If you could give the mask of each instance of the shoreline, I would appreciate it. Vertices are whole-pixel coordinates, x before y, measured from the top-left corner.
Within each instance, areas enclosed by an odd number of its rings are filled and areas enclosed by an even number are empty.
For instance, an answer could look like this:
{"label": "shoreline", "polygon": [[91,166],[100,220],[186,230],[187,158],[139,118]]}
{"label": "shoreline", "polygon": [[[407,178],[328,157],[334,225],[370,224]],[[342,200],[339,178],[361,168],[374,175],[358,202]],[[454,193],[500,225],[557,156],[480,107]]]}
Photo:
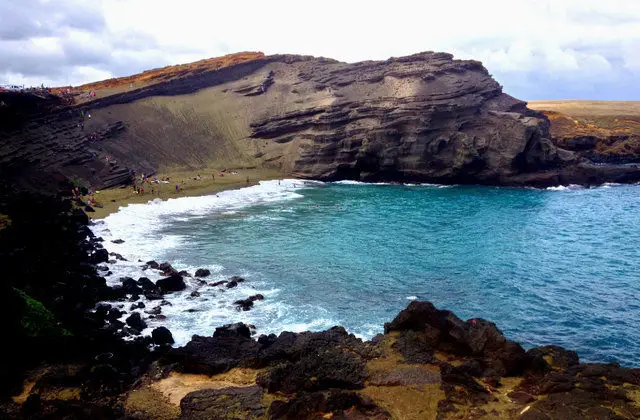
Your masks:
{"label": "shoreline", "polygon": [[[228,190],[237,189],[256,185],[261,181],[280,179],[284,176],[277,169],[253,168],[249,169],[235,168],[227,170],[224,176],[220,176],[220,171],[215,171],[215,181],[211,178],[212,170],[164,171],[157,174],[154,178],[163,179],[168,177],[172,180],[167,184],[148,182],[141,183],[138,179],[135,185],[144,189],[144,194],[138,194],[134,192],[133,186],[126,186],[96,191],[93,197],[100,206],[92,206],[95,212],[85,212],[91,220],[103,219],[121,208],[130,204],[143,204],[159,198],[164,201],[173,198],[204,196]],[[89,196],[82,196],[82,200],[86,202]],[[194,180],[198,175],[202,175],[200,180]],[[180,187],[179,191],[175,191],[176,184]],[[235,170],[238,174],[230,174]]]}

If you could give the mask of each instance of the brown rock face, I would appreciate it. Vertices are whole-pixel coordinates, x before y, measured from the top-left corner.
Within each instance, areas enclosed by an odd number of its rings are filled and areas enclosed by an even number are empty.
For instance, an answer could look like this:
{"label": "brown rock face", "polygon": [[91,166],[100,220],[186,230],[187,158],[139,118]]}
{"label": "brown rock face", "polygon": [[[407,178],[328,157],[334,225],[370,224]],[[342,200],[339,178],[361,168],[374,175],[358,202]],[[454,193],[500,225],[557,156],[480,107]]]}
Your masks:
{"label": "brown rock face", "polygon": [[0,170],[18,176],[23,184],[42,185],[52,174],[81,180],[88,185],[101,188],[127,183],[132,170],[150,175],[165,167],[215,168],[257,166],[276,168],[284,175],[325,180],[351,179],[369,181],[464,183],[515,185],[595,184],[607,181],[630,182],[640,179],[640,168],[625,166],[597,166],[585,158],[551,143],[546,116],[528,109],[525,103],[509,96],[478,61],[454,60],[450,54],[427,52],[406,57],[349,64],[328,59],[303,56],[247,54],[218,67],[196,66],[154,70],[152,78],[132,76],[138,84],[92,84],[97,97],[72,106],[40,107],[51,111],[35,113],[15,98],[7,97],[1,115],[20,115],[12,124],[0,119]]}
{"label": "brown rock face", "polygon": [[547,123],[543,116],[527,109],[525,103],[502,93],[501,87],[479,62],[454,60],[451,55],[442,53],[423,53],[407,57],[378,62],[366,62],[357,64],[304,62],[299,64],[302,88],[295,89],[298,95],[310,94],[309,90],[324,91],[329,99],[319,106],[303,106],[294,111],[264,118],[252,124],[252,137],[284,144],[298,140],[298,152],[291,171],[294,175],[308,178],[406,181],[467,182],[500,184],[509,183],[511,177],[521,172],[558,167],[573,160],[572,153],[559,153],[547,138]]}

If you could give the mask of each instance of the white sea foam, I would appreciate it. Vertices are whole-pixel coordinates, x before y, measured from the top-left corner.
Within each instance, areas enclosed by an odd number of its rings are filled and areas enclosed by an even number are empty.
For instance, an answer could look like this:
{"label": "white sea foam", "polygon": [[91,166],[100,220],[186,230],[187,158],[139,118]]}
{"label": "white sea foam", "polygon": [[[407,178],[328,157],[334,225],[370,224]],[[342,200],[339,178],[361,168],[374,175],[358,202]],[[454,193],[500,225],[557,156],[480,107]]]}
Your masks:
{"label": "white sea foam", "polygon": [[419,297],[415,296],[411,295],[413,296],[407,296],[406,299],[409,300],[417,300],[418,298]]}
{"label": "white sea foam", "polygon": [[571,184],[567,186],[562,185],[556,186],[547,187],[546,190],[551,191],[568,191],[579,190],[584,189],[584,187],[580,185],[575,184]]}
{"label": "white sea foam", "polygon": [[[104,246],[108,251],[118,253],[128,260],[105,264],[113,274],[107,277],[108,285],[120,285],[120,277],[148,277],[154,282],[161,278],[159,271],[151,269],[142,270],[143,262],[161,257],[169,250],[182,246],[188,238],[177,235],[161,234],[163,227],[174,223],[217,214],[224,215],[233,214],[248,206],[290,200],[302,197],[296,190],[321,183],[296,180],[264,181],[255,186],[222,192],[215,195],[171,199],[164,201],[156,199],[145,204],[131,204],[93,224],[92,231],[104,239]],[[318,315],[318,308],[307,308],[309,322],[298,323],[300,307],[295,309],[277,301],[278,291],[247,272],[235,273],[248,280],[231,289],[222,286],[212,287],[210,283],[227,279],[229,273],[224,274],[224,267],[213,264],[195,267],[170,261],[177,270],[186,270],[193,274],[197,268],[208,268],[213,273],[205,279],[210,284],[201,285],[198,279],[185,277],[186,290],[164,296],[172,305],[162,306],[162,314],[166,316],[166,320],[149,319],[145,311],[159,305],[159,301],[149,301],[142,297],[146,307],[130,311],[131,302],[124,303],[123,309],[127,312],[122,321],[133,312],[141,312],[149,327],[142,334],[149,334],[153,328],[163,325],[171,330],[177,345],[182,345],[189,341],[192,334],[211,335],[215,327],[232,322],[243,322],[256,325],[261,333],[279,332],[286,329],[300,331],[305,329],[335,325],[329,318]],[[246,312],[238,311],[233,302],[259,293],[265,296],[265,301],[256,301],[252,310]],[[192,297],[190,293],[197,290],[201,297]],[[117,239],[125,240],[120,244],[112,243]]]}
{"label": "white sea foam", "polygon": [[395,185],[397,184],[386,182],[379,182],[375,183],[371,182],[366,182],[351,180],[340,180],[342,181],[337,181],[333,182],[334,184],[347,185]]}

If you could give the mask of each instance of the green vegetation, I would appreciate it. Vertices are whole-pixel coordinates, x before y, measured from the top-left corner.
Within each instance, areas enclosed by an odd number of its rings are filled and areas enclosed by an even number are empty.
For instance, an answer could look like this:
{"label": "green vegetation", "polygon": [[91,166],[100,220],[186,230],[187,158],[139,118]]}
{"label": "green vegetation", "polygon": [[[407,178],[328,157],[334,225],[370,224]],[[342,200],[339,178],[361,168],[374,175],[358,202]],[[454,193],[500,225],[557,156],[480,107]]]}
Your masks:
{"label": "green vegetation", "polygon": [[23,299],[25,304],[21,320],[21,324],[24,334],[29,337],[44,337],[69,336],[72,334],[65,329],[58,326],[55,316],[40,302],[32,298],[23,292],[17,289],[13,289],[17,295]]}

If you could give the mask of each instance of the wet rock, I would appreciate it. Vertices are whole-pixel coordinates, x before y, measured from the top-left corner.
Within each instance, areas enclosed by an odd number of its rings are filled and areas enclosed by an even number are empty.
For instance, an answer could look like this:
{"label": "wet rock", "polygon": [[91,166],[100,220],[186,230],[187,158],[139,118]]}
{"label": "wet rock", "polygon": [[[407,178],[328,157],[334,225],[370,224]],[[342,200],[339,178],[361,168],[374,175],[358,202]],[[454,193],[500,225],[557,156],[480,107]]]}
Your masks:
{"label": "wet rock", "polygon": [[124,291],[128,294],[139,295],[144,293],[144,290],[138,285],[137,281],[130,277],[124,277],[119,279],[122,283],[122,287]]}
{"label": "wet rock", "polygon": [[227,281],[220,281],[216,282],[210,283],[210,286],[214,286],[213,287],[222,285],[228,283]]}
{"label": "wet rock", "polygon": [[110,320],[111,321],[117,320],[125,314],[126,313],[119,310],[119,309],[111,307],[113,308],[109,309],[106,319]]}
{"label": "wet rock", "polygon": [[191,292],[190,296],[193,297],[200,297],[201,295],[198,291],[194,291],[192,292]]}
{"label": "wet rock", "polygon": [[85,211],[88,212],[95,212],[95,211],[92,206],[86,205],[84,208]]}
{"label": "wet rock", "polygon": [[131,327],[127,327],[125,326],[122,330],[122,334],[124,337],[129,336],[136,335],[140,335],[141,333],[139,329]]}
{"label": "wet rock", "polygon": [[159,306],[157,306],[145,312],[148,314],[153,315],[157,315],[161,313],[161,307]]}
{"label": "wet rock", "polygon": [[238,310],[247,311],[251,309],[254,305],[254,301],[248,298],[247,299],[237,300],[233,304],[236,305]]}
{"label": "wet rock", "polygon": [[201,285],[206,285],[207,283],[207,281],[205,280],[198,280],[198,284]]}
{"label": "wet rock", "polygon": [[239,276],[232,276],[229,280],[229,282],[235,281],[237,283],[245,282],[245,279]]}
{"label": "wet rock", "polygon": [[108,251],[105,249],[99,249],[95,251],[91,257],[91,262],[95,264],[103,263],[108,261],[109,259]]}
{"label": "wet rock", "polygon": [[142,289],[145,292],[158,290],[158,288],[155,283],[154,283],[149,279],[145,277],[142,277],[138,279],[137,283]]}
{"label": "wet rock", "polygon": [[214,332],[213,337],[239,337],[250,338],[251,334],[249,327],[243,323],[236,323],[234,324],[228,324],[221,327],[217,327]]}
{"label": "wet rock", "polygon": [[194,308],[191,308],[187,309],[183,312],[194,313],[199,311],[199,309]]}
{"label": "wet rock", "polygon": [[167,262],[162,262],[164,263],[159,264],[158,269],[164,273],[162,274],[169,275],[178,274],[178,272],[174,267],[173,269],[172,265]]}
{"label": "wet rock", "polygon": [[144,264],[146,265],[150,268],[155,269],[159,269],[159,265],[156,261],[150,260],[152,261],[148,261]]}
{"label": "wet rock", "polygon": [[233,288],[237,286],[238,285],[237,281],[233,280],[230,281],[226,283],[226,285],[227,288]]}
{"label": "wet rock", "polygon": [[109,268],[106,266],[98,266],[95,268],[99,271],[109,271]]}
{"label": "wet rock", "polygon": [[206,277],[210,275],[211,274],[210,270],[201,268],[195,272],[195,276],[198,277]]}
{"label": "wet rock", "polygon": [[265,297],[261,294],[258,294],[251,296],[248,298],[240,300],[236,300],[233,305],[237,305],[238,310],[248,311],[249,310],[254,306],[254,302],[258,300],[263,300],[264,298]]}
{"label": "wet rock", "polygon": [[163,293],[179,291],[183,290],[187,287],[181,275],[173,274],[157,281],[156,284]]}
{"label": "wet rock", "polygon": [[189,273],[185,270],[181,270],[183,271],[178,272],[178,274],[184,277],[192,277],[190,273]]}
{"label": "wet rock", "polygon": [[161,326],[154,329],[151,336],[155,344],[160,345],[169,344],[174,344],[174,340],[170,331],[170,330],[163,326]]}
{"label": "wet rock", "polygon": [[157,315],[156,314],[155,319],[160,320],[165,320],[168,318],[164,315],[160,314],[161,315]]}
{"label": "wet rock", "polygon": [[147,325],[141,317],[140,313],[136,312],[135,312],[129,316],[126,320],[127,325],[128,325],[137,330],[140,331],[144,330],[147,326]]}
{"label": "wet rock", "polygon": [[148,292],[144,293],[145,298],[152,301],[155,300],[161,300],[163,299],[163,295],[158,291],[159,292]]}
{"label": "wet rock", "polygon": [[117,262],[117,260],[113,259],[111,259],[107,261],[109,264],[116,264]]}
{"label": "wet rock", "polygon": [[163,299],[160,303],[160,306],[172,306],[171,302],[168,301]]}
{"label": "wet rock", "polygon": [[181,412],[181,419],[192,419],[196,420],[221,419],[240,420],[259,419],[264,418],[266,408],[262,403],[263,393],[261,388],[257,386],[250,386],[248,387],[237,387],[218,389],[209,389],[197,391],[188,394],[182,399],[180,404]]}
{"label": "wet rock", "polygon": [[132,311],[136,309],[141,309],[145,308],[145,304],[142,302],[137,302],[139,303],[132,304],[130,308],[131,312]]}
{"label": "wet rock", "polygon": [[120,239],[117,239],[110,241],[115,244],[121,244],[125,242],[124,240]]}

